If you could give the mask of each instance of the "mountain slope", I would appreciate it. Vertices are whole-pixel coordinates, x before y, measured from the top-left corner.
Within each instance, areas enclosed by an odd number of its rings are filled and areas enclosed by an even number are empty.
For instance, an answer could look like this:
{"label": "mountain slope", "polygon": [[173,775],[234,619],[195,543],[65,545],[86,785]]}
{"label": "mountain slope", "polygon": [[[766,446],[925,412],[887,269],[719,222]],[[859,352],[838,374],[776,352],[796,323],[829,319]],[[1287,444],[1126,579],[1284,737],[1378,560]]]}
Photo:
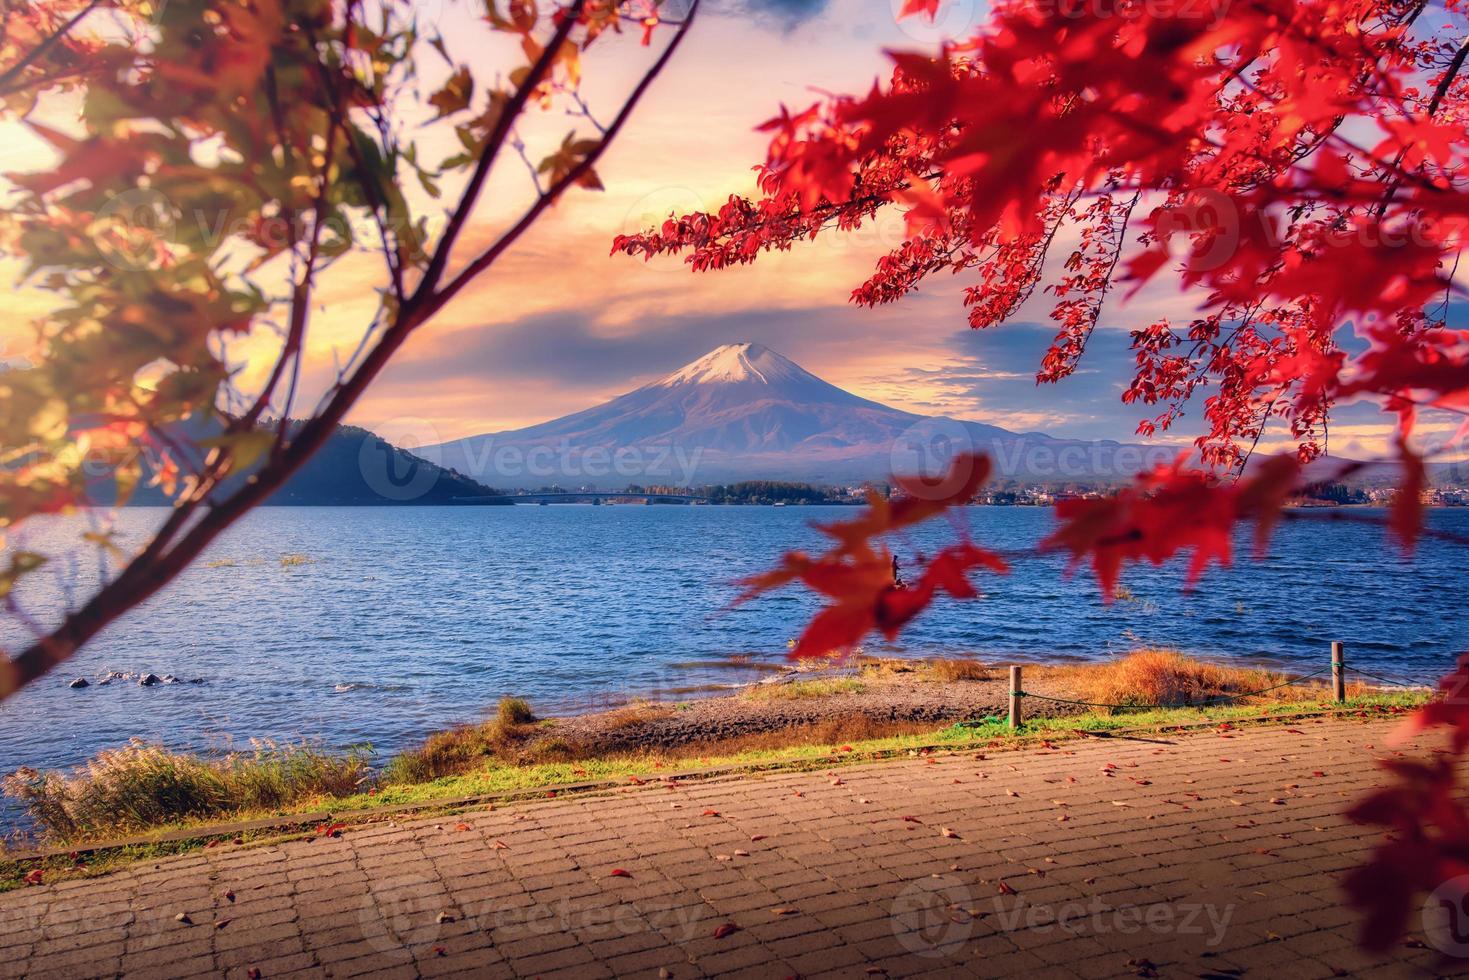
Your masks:
{"label": "mountain slope", "polygon": [[[776,478],[835,483],[887,479],[895,472],[938,472],[953,454],[973,448],[997,458],[1003,475],[1017,480],[1094,481],[1122,478],[1142,467],[1145,448],[1156,459],[1161,448],[1055,439],[1040,433],[1017,434],[988,424],[916,415],[864,399],[820,379],[783,356],[755,343],[725,345],[663,378],[596,407],[528,428],[465,438],[426,451],[427,457],[481,482],[510,488],[548,485],[621,487],[630,483],[696,485],[733,479]],[[1056,460],[1062,452],[1085,459]]]}
{"label": "mountain slope", "polygon": [[[451,503],[455,497],[486,497],[496,491],[412,453],[396,447],[367,430],[353,426],[340,426],[294,476],[266,500],[264,506],[368,506],[392,504],[434,505]],[[145,461],[144,485],[140,486],[129,503],[136,506],[166,506],[173,503],[160,489],[146,486],[152,471]],[[93,481],[89,496],[95,504],[108,505],[115,497],[115,485],[107,477]],[[224,491],[231,492],[249,475],[248,471],[225,482]],[[217,425],[210,423],[209,432],[217,430]],[[199,432],[190,433],[202,439]]]}

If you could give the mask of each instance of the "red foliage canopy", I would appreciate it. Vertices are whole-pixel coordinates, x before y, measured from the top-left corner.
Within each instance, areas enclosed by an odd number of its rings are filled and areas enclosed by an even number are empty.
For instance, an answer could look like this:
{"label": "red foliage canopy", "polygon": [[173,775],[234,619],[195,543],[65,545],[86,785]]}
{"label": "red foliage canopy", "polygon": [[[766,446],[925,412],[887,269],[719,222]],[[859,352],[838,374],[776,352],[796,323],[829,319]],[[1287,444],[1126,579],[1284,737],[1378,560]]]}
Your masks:
{"label": "red foliage canopy", "polygon": [[[1455,408],[1464,375],[1402,371],[1398,358],[1348,358],[1336,341],[1345,323],[1373,340],[1418,345],[1429,360],[1446,356],[1443,314],[1456,287],[1449,267],[1464,237],[1469,198],[1456,176],[1465,154],[1464,15],[1457,1],[1440,10],[1400,0],[1266,0],[1229,8],[1225,17],[1175,4],[1007,4],[971,39],[944,45],[937,55],[896,54],[892,81],[861,96],[839,96],[764,123],[772,138],[756,198],[731,197],[717,212],[673,216],[659,228],[614,240],[614,251],[634,255],[682,254],[695,271],[742,263],[826,231],[855,229],[889,206],[904,209],[909,235],[851,295],[862,306],[893,302],[939,271],[963,274],[972,282],[963,296],[972,327],[990,328],[1012,316],[1041,287],[1052,296],[1057,335],[1036,376],[1054,382],[1073,373],[1119,280],[1135,291],[1167,270],[1200,301],[1187,324],[1162,320],[1131,332],[1138,371],[1123,400],[1158,407],[1138,428],[1145,435],[1170,427],[1199,388],[1212,388],[1203,408],[1209,429],[1198,441],[1204,463],[1239,466],[1271,418],[1284,418],[1304,460],[1323,452],[1332,402],[1359,394]],[[931,12],[936,4],[914,0],[904,10]]]}
{"label": "red foliage canopy", "polygon": [[[967,318],[974,328],[998,327],[1040,291],[1051,296],[1056,337],[1038,369],[1037,382],[1056,382],[1076,371],[1116,286],[1130,292],[1170,276],[1192,301],[1186,321],[1162,319],[1130,331],[1137,371],[1122,400],[1152,407],[1137,429],[1148,436],[1173,426],[1196,393],[1204,396],[1205,431],[1196,441],[1201,470],[1179,463],[1148,474],[1112,499],[1062,502],[1059,529],[1043,544],[1089,562],[1109,595],[1125,564],[1191,553],[1191,579],[1212,562],[1229,563],[1232,531],[1252,519],[1262,543],[1308,462],[1325,453],[1332,407],[1345,399],[1374,401],[1397,418],[1395,448],[1404,473],[1390,527],[1406,547],[1419,533],[1425,455],[1411,438],[1418,408],[1469,410],[1469,335],[1447,324],[1469,213],[1469,191],[1461,174],[1469,147],[1469,84],[1461,77],[1469,48],[1464,0],[1258,0],[1217,11],[1198,5],[1014,0],[1002,4],[973,37],[944,44],[935,55],[898,53],[892,79],[861,95],[839,95],[764,123],[771,140],[755,197],[732,196],[717,212],[671,216],[661,227],[614,240],[614,254],[681,254],[695,272],[744,263],[830,231],[854,230],[890,207],[903,211],[908,235],[851,294],[860,306],[894,302],[940,271],[964,276]],[[873,628],[891,635],[939,593],[973,594],[964,574],[978,565],[1002,572],[1004,563],[965,538],[931,564],[910,596],[893,588],[878,537],[969,498],[904,488],[917,501],[876,501],[865,518],[824,529],[839,543],[820,559],[791,554],[778,569],[749,583],[753,592],[800,580],[830,600],[799,641],[797,655],[850,646]],[[1394,764],[1399,785],[1365,802],[1355,816],[1402,832],[1353,883],[1352,899],[1368,910],[1366,939],[1383,946],[1402,931],[1415,892],[1469,866],[1469,818],[1453,797],[1453,765]],[[1454,727],[1456,753],[1469,749],[1469,698],[1451,697],[1421,719]],[[1282,421],[1296,449],[1247,472],[1244,466],[1271,420]],[[902,13],[934,17],[941,0],[905,0]],[[960,471],[982,473],[985,467],[963,457]]]}

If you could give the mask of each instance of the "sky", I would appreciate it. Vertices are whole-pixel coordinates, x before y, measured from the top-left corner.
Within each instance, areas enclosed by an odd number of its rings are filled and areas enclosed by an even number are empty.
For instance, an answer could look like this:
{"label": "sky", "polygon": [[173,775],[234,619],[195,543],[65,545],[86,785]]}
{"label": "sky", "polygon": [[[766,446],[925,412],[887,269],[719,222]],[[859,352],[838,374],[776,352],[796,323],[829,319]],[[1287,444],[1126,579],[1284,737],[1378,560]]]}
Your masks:
{"label": "sky", "polygon": [[[903,239],[903,216],[891,208],[871,227],[766,255],[750,266],[694,275],[676,257],[644,261],[608,254],[612,237],[660,223],[671,211],[714,210],[732,193],[749,193],[767,141],[755,128],[785,105],[800,109],[830,91],[859,92],[889,73],[884,49],[933,50],[938,37],[969,33],[986,11],[979,0],[946,0],[936,24],[894,16],[903,0],[710,0],[685,44],[597,168],[606,191],[573,190],[500,261],[414,336],[348,419],[391,438],[422,445],[530,425],[588,408],[664,375],[722,344],[753,340],[781,352],[819,376],[852,392],[910,411],[979,420],[1018,431],[1043,430],[1062,437],[1132,439],[1146,408],[1119,402],[1134,365],[1126,331],[1164,315],[1187,323],[1198,304],[1171,285],[1150,286],[1127,305],[1115,294],[1077,374],[1058,385],[1037,386],[1033,377],[1052,334],[1045,296],[1035,297],[1010,323],[987,331],[970,331],[960,299],[966,279],[940,275],[900,302],[873,311],[847,302],[879,256]],[[348,260],[334,268],[321,284],[309,339],[305,390],[323,390],[352,351],[372,314],[383,277],[376,265]],[[638,47],[636,32],[588,52],[583,89],[594,113],[608,118],[657,50]],[[533,189],[522,161],[509,153],[498,163],[483,204],[465,231],[464,250],[489,241],[516,216]],[[457,0],[415,0],[425,23],[437,26],[483,78],[518,61],[518,54],[489,44]],[[1333,429],[1333,450],[1364,455],[1381,451],[1392,426],[1370,406],[1347,406]],[[242,386],[266,373],[275,340],[267,330],[230,351],[243,365]],[[0,142],[0,170],[33,169],[40,149],[20,134]],[[531,145],[560,140],[569,122],[555,109],[524,131]],[[1169,439],[1183,443],[1199,432],[1200,401]],[[21,294],[11,301],[13,316],[38,300]]]}
{"label": "sky", "polygon": [[[754,129],[782,106],[805,107],[826,92],[861,92],[890,70],[885,49],[933,50],[940,36],[964,36],[985,16],[979,0],[947,0],[936,24],[894,16],[902,0],[715,0],[599,168],[606,192],[572,194],[503,262],[410,344],[353,416],[367,427],[428,442],[521,427],[585,409],[667,374],[721,344],[753,340],[781,352],[826,380],[861,395],[907,410],[983,421],[1019,431],[1043,430],[1059,436],[1136,441],[1136,425],[1149,411],[1119,401],[1135,367],[1127,331],[1165,315],[1187,323],[1198,303],[1169,284],[1148,288],[1128,304],[1116,293],[1078,373],[1059,385],[1036,385],[1035,372],[1054,332],[1042,294],[999,329],[972,331],[960,301],[966,279],[942,274],[897,304],[871,310],[848,303],[849,292],[869,275],[877,258],[903,239],[903,217],[891,208],[871,227],[764,255],[753,265],[694,275],[676,258],[608,257],[610,238],[661,222],[672,211],[713,210],[731,194],[754,190],[752,166],[764,157],[767,138]],[[1342,406],[1333,429],[1333,451],[1366,455],[1382,452],[1393,427],[1372,405]],[[589,60],[586,75],[590,101],[615,106],[616,82],[644,64],[626,44],[607,50],[611,63]],[[1200,432],[1201,399],[1167,438],[1183,444]],[[512,182],[524,173],[496,174]],[[489,215],[480,228],[499,227]]]}
{"label": "sky", "polygon": [[[705,10],[677,56],[598,169],[607,191],[571,194],[499,265],[412,343],[353,417],[367,426],[391,424],[392,417],[425,419],[449,438],[533,424],[594,405],[668,373],[725,342],[756,341],[783,353],[825,379],[866,396],[912,410],[1011,416],[1016,427],[1056,420],[1039,399],[988,398],[925,381],[912,371],[951,367],[974,373],[957,282],[944,282],[903,304],[878,311],[855,308],[846,297],[870,272],[877,257],[902,240],[903,220],[896,212],[854,235],[826,237],[744,267],[695,276],[674,257],[645,262],[608,253],[612,236],[660,223],[670,212],[717,208],[730,194],[753,191],[753,165],[764,158],[766,139],[754,128],[785,105],[805,106],[827,91],[861,91],[889,70],[884,48],[932,47],[935,29],[922,22],[898,22],[888,4],[837,0],[725,0]],[[587,63],[586,87],[611,110],[621,89],[597,93],[599,67],[615,78],[645,63],[640,49],[624,44],[602,52],[618,64]],[[512,182],[525,176],[508,168],[496,177]],[[973,26],[955,12],[954,29]],[[481,225],[486,232],[498,226],[490,215]]]}

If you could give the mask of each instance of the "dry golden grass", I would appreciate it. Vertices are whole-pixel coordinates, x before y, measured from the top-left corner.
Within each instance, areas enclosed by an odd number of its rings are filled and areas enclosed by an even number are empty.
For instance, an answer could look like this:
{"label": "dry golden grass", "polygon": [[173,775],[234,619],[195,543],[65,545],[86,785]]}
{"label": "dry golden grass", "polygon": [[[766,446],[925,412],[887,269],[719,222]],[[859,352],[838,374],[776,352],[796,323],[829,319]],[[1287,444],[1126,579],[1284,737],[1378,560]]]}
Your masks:
{"label": "dry golden grass", "polygon": [[50,838],[61,840],[112,835],[140,830],[178,820],[222,817],[241,812],[276,808],[355,793],[371,778],[365,755],[355,752],[345,757],[330,755],[310,745],[284,746],[261,742],[253,751],[209,759],[174,752],[136,739],[124,748],[103,751],[71,775],[22,769],[4,779],[5,793],[21,801]]}
{"label": "dry golden grass", "polygon": [[533,723],[536,719],[528,702],[524,699],[516,697],[503,697],[497,705],[497,721],[502,726],[512,726]]}
{"label": "dry golden grass", "polygon": [[673,717],[678,713],[669,705],[650,703],[634,703],[613,711],[604,717],[603,723],[607,729],[614,731],[640,726],[648,723]]}
{"label": "dry golden grass", "polygon": [[[1322,698],[1323,685],[1313,680],[1281,687],[1291,676],[1282,672],[1209,663],[1171,650],[1149,649],[1136,651],[1110,663],[1055,667],[1026,667],[1028,674],[1061,683],[1073,689],[1075,699],[1097,704],[1130,707],[1157,706],[1193,706],[1220,703],[1220,696],[1273,689],[1256,698],[1241,698],[1237,703],[1289,702]],[[1362,685],[1349,685],[1348,696],[1354,697],[1366,691]]]}
{"label": "dry golden grass", "polygon": [[902,658],[884,658],[864,655],[852,658],[851,663],[858,668],[864,678],[876,680],[884,680],[917,673],[922,667],[921,662]]}
{"label": "dry golden grass", "polygon": [[467,725],[433,734],[418,748],[408,750],[391,760],[383,773],[387,782],[421,783],[447,776],[462,774],[476,768],[490,758],[512,759],[531,732],[535,718],[528,703],[524,699],[508,697],[500,699],[495,719],[476,725]]}
{"label": "dry golden grass", "polygon": [[942,682],[981,681],[997,679],[1001,676],[998,671],[987,667],[977,660],[971,659],[938,659],[927,664],[927,673],[934,679]]}

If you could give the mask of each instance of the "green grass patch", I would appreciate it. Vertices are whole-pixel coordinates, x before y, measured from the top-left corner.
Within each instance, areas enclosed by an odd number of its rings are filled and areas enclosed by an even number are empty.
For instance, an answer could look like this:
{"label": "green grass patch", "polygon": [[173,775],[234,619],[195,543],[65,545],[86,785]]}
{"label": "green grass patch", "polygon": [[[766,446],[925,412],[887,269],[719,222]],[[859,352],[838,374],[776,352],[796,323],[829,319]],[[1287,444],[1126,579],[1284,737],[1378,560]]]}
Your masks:
{"label": "green grass patch", "polygon": [[775,701],[825,697],[844,694],[861,694],[865,689],[863,682],[854,678],[830,678],[755,685],[745,691],[742,696],[749,701]]}

